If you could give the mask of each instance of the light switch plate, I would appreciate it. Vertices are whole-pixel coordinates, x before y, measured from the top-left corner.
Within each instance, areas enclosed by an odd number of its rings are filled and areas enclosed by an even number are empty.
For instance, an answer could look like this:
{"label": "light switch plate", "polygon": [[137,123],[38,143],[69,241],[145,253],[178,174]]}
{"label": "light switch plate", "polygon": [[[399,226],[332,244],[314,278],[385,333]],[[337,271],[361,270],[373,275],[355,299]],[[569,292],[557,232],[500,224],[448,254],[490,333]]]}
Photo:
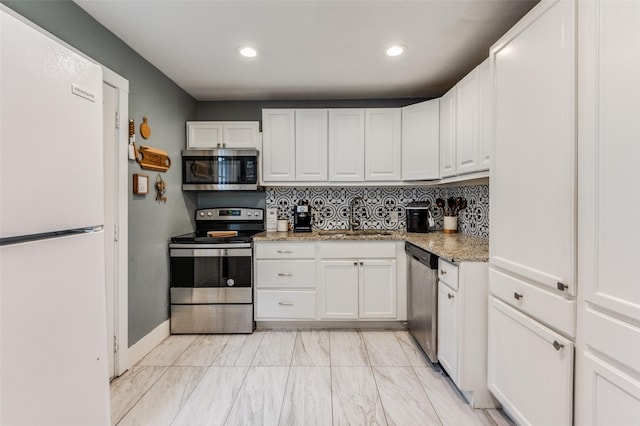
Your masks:
{"label": "light switch plate", "polygon": [[394,210],[389,212],[389,221],[393,224],[397,223],[399,219],[398,218],[398,212]]}

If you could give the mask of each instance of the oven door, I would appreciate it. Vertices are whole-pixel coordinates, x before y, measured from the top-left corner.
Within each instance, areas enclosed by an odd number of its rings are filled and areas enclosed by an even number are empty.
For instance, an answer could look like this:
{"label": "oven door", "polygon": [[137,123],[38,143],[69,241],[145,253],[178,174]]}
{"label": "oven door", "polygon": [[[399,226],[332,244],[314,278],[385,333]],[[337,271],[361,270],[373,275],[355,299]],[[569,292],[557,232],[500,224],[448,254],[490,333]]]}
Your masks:
{"label": "oven door", "polygon": [[197,245],[178,244],[170,246],[170,266],[171,304],[241,303],[252,303],[252,247],[232,248],[230,244],[226,247],[205,247]]}
{"label": "oven door", "polygon": [[184,151],[182,156],[183,176],[183,190],[188,191],[246,190],[257,190],[258,163],[256,150],[244,150],[220,149],[207,151]]}

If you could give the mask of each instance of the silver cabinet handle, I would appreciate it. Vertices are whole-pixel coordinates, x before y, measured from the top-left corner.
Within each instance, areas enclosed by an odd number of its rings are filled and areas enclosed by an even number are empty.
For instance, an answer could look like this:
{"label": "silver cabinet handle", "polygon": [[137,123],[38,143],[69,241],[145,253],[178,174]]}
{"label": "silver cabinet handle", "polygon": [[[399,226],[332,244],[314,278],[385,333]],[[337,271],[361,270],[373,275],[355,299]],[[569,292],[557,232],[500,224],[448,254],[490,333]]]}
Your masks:
{"label": "silver cabinet handle", "polygon": [[291,254],[291,251],[289,250],[277,250],[277,253],[280,254]]}
{"label": "silver cabinet handle", "polygon": [[558,290],[563,291],[565,291],[568,287],[569,286],[562,283],[563,282],[558,282],[557,285]]}
{"label": "silver cabinet handle", "polygon": [[294,274],[288,273],[278,273],[278,276],[283,277],[290,277]]}
{"label": "silver cabinet handle", "polygon": [[450,293],[448,293],[447,296],[449,299],[453,299],[454,297],[454,295]]}
{"label": "silver cabinet handle", "polygon": [[440,271],[441,275],[446,275],[447,271],[442,269]]}
{"label": "silver cabinet handle", "polygon": [[523,295],[516,292],[514,292],[514,297],[516,300],[520,300],[523,296]]}
{"label": "silver cabinet handle", "polygon": [[292,302],[279,302],[277,303],[281,306],[292,306],[295,304]]}
{"label": "silver cabinet handle", "polygon": [[552,344],[554,348],[558,351],[562,349],[565,345],[560,343],[556,340],[554,340],[553,344]]}

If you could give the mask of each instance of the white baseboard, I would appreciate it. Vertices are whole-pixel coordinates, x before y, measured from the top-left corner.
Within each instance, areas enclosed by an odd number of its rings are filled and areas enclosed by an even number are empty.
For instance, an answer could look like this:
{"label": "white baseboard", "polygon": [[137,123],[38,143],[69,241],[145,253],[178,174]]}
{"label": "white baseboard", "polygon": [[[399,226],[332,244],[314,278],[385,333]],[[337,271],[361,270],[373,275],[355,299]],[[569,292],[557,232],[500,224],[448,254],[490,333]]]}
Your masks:
{"label": "white baseboard", "polygon": [[133,345],[129,347],[128,356],[129,354],[129,366],[132,367],[136,364],[167,337],[170,335],[170,320],[166,320],[153,330]]}

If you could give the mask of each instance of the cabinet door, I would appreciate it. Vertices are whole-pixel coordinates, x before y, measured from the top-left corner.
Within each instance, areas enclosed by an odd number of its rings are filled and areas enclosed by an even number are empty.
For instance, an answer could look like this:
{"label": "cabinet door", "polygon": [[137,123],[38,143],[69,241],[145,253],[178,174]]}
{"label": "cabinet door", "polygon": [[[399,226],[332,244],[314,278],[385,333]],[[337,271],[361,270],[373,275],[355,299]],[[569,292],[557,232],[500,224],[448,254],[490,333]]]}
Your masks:
{"label": "cabinet door", "polygon": [[576,184],[575,38],[575,3],[567,1],[540,3],[491,48],[491,58],[495,76],[495,141],[491,173],[491,224],[490,259],[493,264],[554,289],[566,286],[566,293],[576,295],[575,265],[576,227]]}
{"label": "cabinet door", "polygon": [[519,424],[544,425],[571,425],[573,406],[573,365],[574,347],[572,343],[558,334],[493,297],[489,297],[488,380],[489,389]]}
{"label": "cabinet door", "polygon": [[481,171],[489,170],[491,163],[492,139],[492,124],[493,111],[492,109],[493,83],[489,57],[478,66],[479,78],[479,85],[478,136],[478,170]]}
{"label": "cabinet door", "polygon": [[440,177],[444,178],[456,175],[456,88],[455,86],[440,98]]}
{"label": "cabinet door", "polygon": [[202,121],[200,122],[187,122],[187,149],[210,149],[222,147],[223,137],[222,122],[212,122]]}
{"label": "cabinet door", "polygon": [[389,260],[365,260],[359,262],[359,318],[368,318],[389,319],[396,318],[396,264],[395,260],[387,259]]}
{"label": "cabinet door", "polygon": [[287,181],[291,182],[295,181],[295,117],[294,110],[288,109],[265,109],[263,112],[263,135],[262,170],[264,182],[278,182]]}
{"label": "cabinet door", "polygon": [[438,179],[440,175],[439,165],[440,125],[440,99],[434,99],[402,108],[402,180],[425,180]]}
{"label": "cabinet door", "polygon": [[329,181],[364,181],[364,109],[331,109],[329,112]]}
{"label": "cabinet door", "polygon": [[477,67],[456,84],[456,173],[460,174],[478,171],[478,161],[479,123],[478,119],[479,107],[479,70]]}
{"label": "cabinet door", "polygon": [[295,153],[296,157],[296,181],[327,181],[328,135],[328,124],[327,122],[328,110],[324,109],[303,109],[295,111],[295,124],[296,130],[295,145],[296,149]]}
{"label": "cabinet door", "polygon": [[320,316],[323,318],[358,319],[358,262],[354,260],[337,260],[333,261],[319,261],[319,272],[318,289],[320,300]]}
{"label": "cabinet door", "polygon": [[637,421],[640,410],[640,384],[637,379],[614,367],[603,360],[592,354],[586,354],[582,367],[584,379],[581,386],[584,388],[584,392],[588,399],[583,411],[576,413],[576,424],[593,425],[620,425],[631,424]]}
{"label": "cabinet door", "polygon": [[458,370],[458,357],[459,347],[458,343],[459,337],[459,325],[458,314],[459,309],[458,298],[458,293],[443,283],[439,281],[438,286],[438,360],[443,367],[455,383],[459,383]]}
{"label": "cabinet door", "polygon": [[370,181],[399,181],[401,177],[401,109],[396,108],[365,109],[365,180]]}
{"label": "cabinet door", "polygon": [[259,122],[246,121],[248,122],[223,122],[223,148],[258,148],[259,128]]}
{"label": "cabinet door", "polygon": [[640,258],[640,229],[633,220],[640,217],[640,181],[632,177],[640,156],[640,121],[637,116],[640,109],[640,88],[636,81],[640,72],[640,56],[627,54],[620,46],[625,46],[635,53],[640,50],[640,2],[587,2],[581,9],[580,22],[585,35],[580,52],[580,76],[579,159],[580,247],[579,272],[582,277],[580,286],[586,300],[640,322],[640,287],[637,276],[637,265]]}

